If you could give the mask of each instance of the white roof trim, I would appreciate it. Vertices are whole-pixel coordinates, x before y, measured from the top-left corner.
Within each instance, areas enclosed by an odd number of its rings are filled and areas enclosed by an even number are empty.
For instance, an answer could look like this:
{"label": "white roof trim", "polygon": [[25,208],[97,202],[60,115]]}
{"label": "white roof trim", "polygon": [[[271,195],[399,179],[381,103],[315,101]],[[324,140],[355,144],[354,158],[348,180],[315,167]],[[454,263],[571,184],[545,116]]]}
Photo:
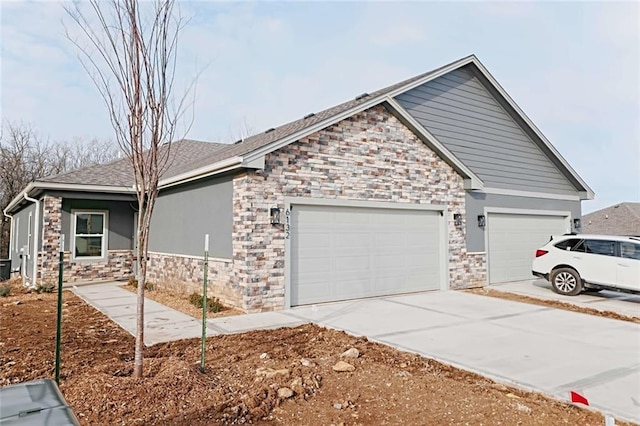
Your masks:
{"label": "white roof trim", "polygon": [[472,61],[484,76],[496,89],[500,94],[533,131],[551,152],[565,168],[578,182],[586,191],[587,199],[591,200],[595,198],[595,193],[569,164],[542,133],[520,108],[516,103],[493,77],[490,73],[474,55]]}
{"label": "white roof trim", "polygon": [[239,168],[243,165],[243,158],[236,156],[193,170],[165,179],[161,179],[158,184],[159,189],[162,189],[217,174],[234,169]]}
{"label": "white roof trim", "polygon": [[26,188],[15,197],[4,210],[5,214],[17,206],[24,199],[24,195],[29,196],[38,190],[44,190],[83,191],[91,192],[114,193],[135,193],[134,188],[132,187],[120,186],[96,185],[72,184],[52,182],[42,182],[36,181],[28,184]]}
{"label": "white roof trim", "polygon": [[388,96],[385,100],[388,105],[408,123],[414,128],[414,133],[418,133],[419,138],[426,142],[429,147],[439,156],[456,170],[456,172],[463,176],[465,179],[470,181],[464,189],[480,189],[484,187],[483,181],[467,167],[453,154],[445,147],[427,130],[418,122],[394,99]]}
{"label": "white roof trim", "polygon": [[491,188],[485,187],[479,190],[473,191],[474,192],[489,194],[515,196],[533,198],[550,199],[572,201],[580,201],[581,199],[579,195],[560,194],[548,193],[544,193],[529,191],[513,190],[509,189],[495,188]]}

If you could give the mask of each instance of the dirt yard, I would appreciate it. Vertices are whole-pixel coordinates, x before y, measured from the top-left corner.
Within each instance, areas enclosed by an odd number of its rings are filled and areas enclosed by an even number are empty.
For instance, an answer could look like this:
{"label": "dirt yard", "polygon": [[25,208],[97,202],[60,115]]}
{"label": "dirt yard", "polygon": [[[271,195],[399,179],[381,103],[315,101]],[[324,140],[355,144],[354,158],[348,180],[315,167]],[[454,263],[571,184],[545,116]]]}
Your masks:
{"label": "dirt yard", "polygon": [[[62,392],[83,424],[123,424],[202,425],[216,423],[347,425],[379,425],[410,424],[435,425],[604,425],[604,417],[593,411],[494,383],[487,379],[414,355],[400,352],[365,339],[311,325],[208,338],[206,373],[199,373],[200,343],[197,339],[157,345],[145,350],[145,379],[132,378],[133,338],[108,319],[65,290],[62,357]],[[0,386],[53,376],[56,303],[56,295],[18,292],[0,299]],[[358,358],[341,358],[341,354],[352,347],[359,351]],[[333,371],[340,360],[348,364],[341,366],[348,371]]]}

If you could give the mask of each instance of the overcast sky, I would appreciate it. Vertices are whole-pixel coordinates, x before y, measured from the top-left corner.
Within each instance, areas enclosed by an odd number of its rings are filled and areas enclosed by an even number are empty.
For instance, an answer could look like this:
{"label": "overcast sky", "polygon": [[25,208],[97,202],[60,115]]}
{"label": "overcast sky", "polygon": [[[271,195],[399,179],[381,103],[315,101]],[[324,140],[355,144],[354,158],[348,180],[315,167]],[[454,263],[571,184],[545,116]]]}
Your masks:
{"label": "overcast sky", "polygon": [[[640,201],[640,9],[637,2],[545,2],[541,3],[485,2],[285,2],[181,2],[181,14],[192,18],[180,39],[178,82],[184,85],[198,74],[191,139],[230,142],[238,138],[246,127],[259,132],[397,82],[474,53],[567,160],[596,192],[596,201],[583,202],[584,213],[623,201]],[[71,26],[59,2],[22,2],[2,1],[1,119],[31,123],[41,135],[52,140],[114,138],[101,98],[77,60],[75,48],[65,37],[63,22]]]}

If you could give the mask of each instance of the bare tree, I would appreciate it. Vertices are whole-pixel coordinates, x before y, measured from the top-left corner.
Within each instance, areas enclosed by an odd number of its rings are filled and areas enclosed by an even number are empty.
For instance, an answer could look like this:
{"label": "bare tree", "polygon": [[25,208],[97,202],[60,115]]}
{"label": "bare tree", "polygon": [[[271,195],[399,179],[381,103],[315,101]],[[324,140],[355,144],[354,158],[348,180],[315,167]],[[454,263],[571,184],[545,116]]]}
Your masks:
{"label": "bare tree", "polygon": [[[143,370],[144,326],[144,294],[147,272],[149,227],[158,191],[158,181],[169,165],[171,144],[177,125],[182,118],[187,92],[175,103],[173,92],[178,37],[184,22],[175,10],[173,0],[157,0],[152,3],[140,3],[136,0],[108,1],[92,0],[86,3],[76,2],[64,7],[79,30],[82,43],[67,31],[67,36],[78,48],[80,61],[98,89],[105,103],[119,146],[131,164],[138,205],[136,258],[138,262],[137,313],[137,327],[135,343],[134,372],[135,377],[142,378]],[[85,14],[85,7],[91,11]]]}
{"label": "bare tree", "polygon": [[120,158],[121,152],[118,144],[112,141],[95,139],[88,141],[83,140],[79,138],[75,138],[67,142],[60,142],[54,145],[51,155],[56,158],[63,166],[64,170],[71,170],[93,165],[98,164],[104,164]]}
{"label": "bare tree", "polygon": [[[73,143],[53,142],[42,139],[32,125],[27,123],[16,123],[7,121],[3,123],[2,129],[0,133],[0,210],[4,210],[10,202],[14,198],[30,183],[43,177],[94,164],[102,164],[116,159],[119,151],[114,143],[95,139],[87,143],[79,139],[75,139]],[[8,257],[9,223],[0,218],[0,258]]]}

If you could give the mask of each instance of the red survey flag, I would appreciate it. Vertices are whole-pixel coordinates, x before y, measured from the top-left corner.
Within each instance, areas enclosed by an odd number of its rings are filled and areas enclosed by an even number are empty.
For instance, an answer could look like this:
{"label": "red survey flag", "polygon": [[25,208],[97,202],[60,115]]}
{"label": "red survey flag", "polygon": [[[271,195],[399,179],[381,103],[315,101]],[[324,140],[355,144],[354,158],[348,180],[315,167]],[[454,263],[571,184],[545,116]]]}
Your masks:
{"label": "red survey flag", "polygon": [[588,406],[589,404],[587,398],[586,398],[582,395],[576,392],[572,391],[570,391],[571,402],[574,403],[580,403]]}

